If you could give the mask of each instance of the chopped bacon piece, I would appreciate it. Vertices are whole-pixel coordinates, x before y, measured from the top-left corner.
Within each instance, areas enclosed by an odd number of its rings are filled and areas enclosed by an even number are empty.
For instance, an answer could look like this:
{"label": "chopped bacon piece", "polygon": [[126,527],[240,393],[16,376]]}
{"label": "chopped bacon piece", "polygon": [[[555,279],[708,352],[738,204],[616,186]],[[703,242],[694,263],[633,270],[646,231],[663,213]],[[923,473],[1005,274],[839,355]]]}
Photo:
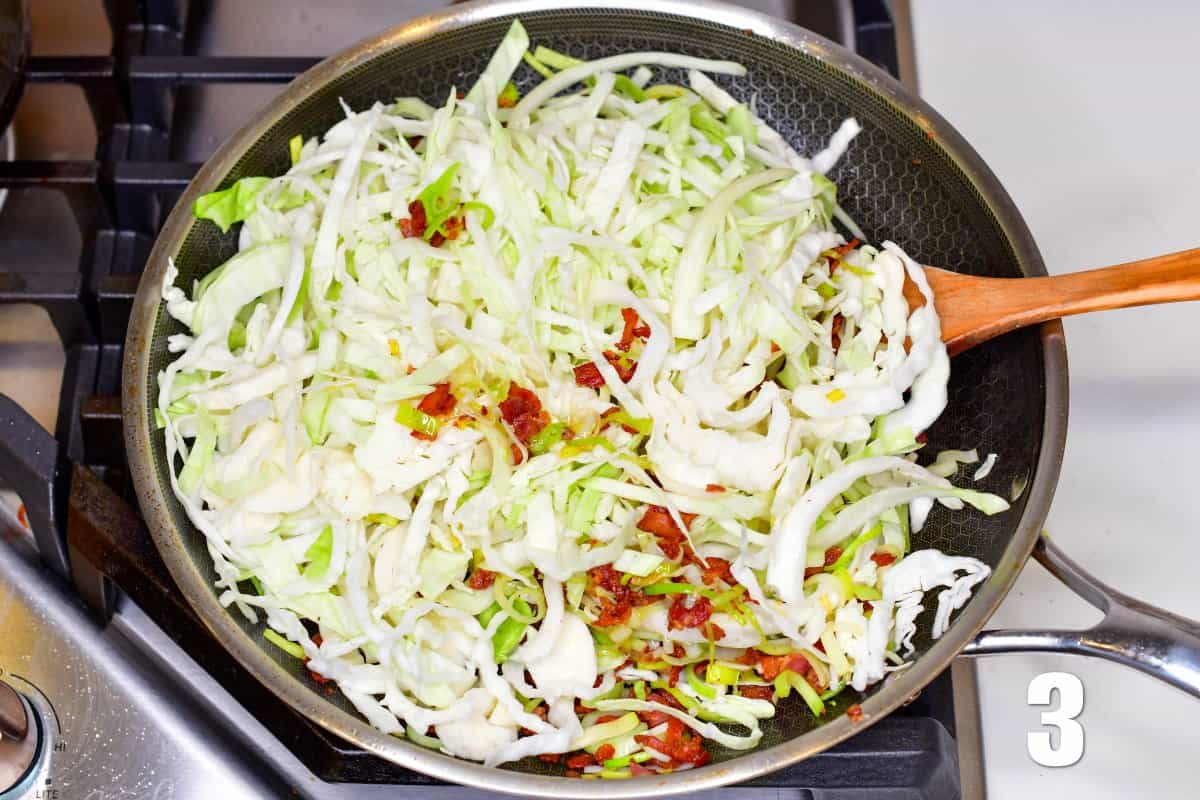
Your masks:
{"label": "chopped bacon piece", "polygon": [[726,487],[716,484],[706,484],[706,492],[715,493],[723,493],[727,491]]}
{"label": "chopped bacon piece", "polygon": [[467,584],[471,589],[480,590],[489,588],[493,585],[498,573],[482,568],[477,568],[470,577]]}
{"label": "chopped bacon piece", "polygon": [[675,630],[700,627],[710,618],[713,609],[712,602],[706,597],[697,595],[689,606],[687,595],[677,595],[668,610],[668,629]]}
{"label": "chopped bacon piece", "polygon": [[600,745],[596,750],[594,755],[597,762],[604,762],[614,757],[615,753],[614,745],[607,743]]}
{"label": "chopped bacon piece", "polygon": [[812,669],[807,659],[802,654],[793,654],[774,656],[760,654],[757,666],[760,673],[767,680],[774,680],[781,672],[790,671],[802,676],[806,675]]}
{"label": "chopped bacon piece", "polygon": [[549,414],[542,410],[541,402],[535,393],[514,383],[510,383],[506,399],[499,404],[502,417],[511,427],[516,438],[524,444],[528,445],[531,439],[550,422]]}
{"label": "chopped bacon piece", "polygon": [[592,765],[594,761],[593,757],[589,754],[585,753],[581,753],[570,757],[565,761],[568,768],[579,770]]}
{"label": "chopped bacon piece", "polygon": [[423,397],[417,407],[423,413],[436,417],[449,415],[455,408],[457,401],[456,397],[450,392],[450,383],[437,383],[433,390]]}
{"label": "chopped bacon piece", "polygon": [[582,387],[598,389],[604,386],[605,382],[603,377],[595,363],[591,362],[587,362],[574,368],[575,380],[576,384]]}
{"label": "chopped bacon piece", "polygon": [[636,762],[630,764],[630,768],[631,774],[635,777],[647,776],[655,774],[653,771]]}
{"label": "chopped bacon piece", "polygon": [[543,753],[536,756],[541,760],[548,763],[559,763],[561,758],[561,754],[555,753]]}
{"label": "chopped bacon piece", "polygon": [[[613,406],[601,414],[601,420],[604,420],[611,415],[618,413],[621,409],[617,406]],[[622,423],[620,427],[625,431],[631,434],[637,434],[639,431],[627,424]],[[603,422],[600,429],[602,431],[606,429],[610,423]]]}
{"label": "chopped bacon piece", "polygon": [[810,577],[823,571],[829,567],[833,566],[841,556],[843,551],[840,547],[834,546],[826,550],[823,567],[810,567],[805,569],[804,575],[805,579]]}
{"label": "chopped bacon piece", "polygon": [[512,454],[514,465],[520,465],[524,460],[524,452],[514,443],[510,443],[510,450]]}
{"label": "chopped bacon piece", "polygon": [[405,138],[407,142],[410,147],[415,148],[423,140],[423,136],[409,136]]}
{"label": "chopped bacon piece", "polygon": [[427,225],[426,211],[421,200],[417,199],[409,203],[408,207],[410,218],[398,220],[398,225],[404,238],[420,238],[424,236]]}
{"label": "chopped bacon piece", "polygon": [[[655,535],[658,541],[659,547],[668,558],[677,559],[686,547],[686,535],[675,522],[666,508],[662,506],[651,505],[637,524],[637,528]],[[686,526],[690,526],[696,515],[681,512],[680,517]]]}
{"label": "chopped bacon piece", "polygon": [[703,582],[707,585],[712,585],[717,579],[722,580],[731,586],[736,582],[731,573],[731,564],[728,560],[713,556],[706,558],[708,566],[706,567],[701,564],[702,576]]}
{"label": "chopped bacon piece", "polygon": [[635,338],[645,338],[650,336],[651,331],[648,325],[641,323],[637,312],[632,308],[621,308],[624,325],[621,338],[615,347],[624,352],[629,351]]}
{"label": "chopped bacon piece", "polygon": [[465,229],[465,218],[460,216],[452,216],[445,220],[442,227],[446,239],[453,240],[457,239],[458,235]]}
{"label": "chopped bacon piece", "polygon": [[851,722],[855,723],[860,722],[863,718],[863,713],[860,704],[853,704],[847,708],[846,713]]}
{"label": "chopped bacon piece", "polygon": [[428,434],[422,431],[416,430],[415,429],[410,432],[411,437],[417,439],[424,441],[432,441],[436,440],[436,436],[432,434]]}
{"label": "chopped bacon piece", "polygon": [[[328,683],[330,679],[308,668],[308,672],[311,678],[317,683],[322,685]],[[306,663],[307,665],[307,658]]]}
{"label": "chopped bacon piece", "polygon": [[878,566],[882,567],[890,565],[896,561],[896,556],[887,552],[876,552],[871,555],[871,560]]}
{"label": "chopped bacon piece", "polygon": [[833,349],[836,350],[840,348],[841,340],[841,334],[844,324],[844,318],[839,312],[833,316],[831,327],[831,341]]}
{"label": "chopped bacon piece", "polygon": [[716,623],[709,620],[703,627],[706,637],[710,640],[716,642],[721,640],[725,637],[726,633],[723,628]]}
{"label": "chopped bacon piece", "polygon": [[588,571],[589,578],[598,586],[613,594],[617,593],[622,588],[620,574],[610,563],[592,568]]}
{"label": "chopped bacon piece", "polygon": [[674,762],[696,766],[700,766],[708,762],[710,755],[704,746],[702,738],[688,729],[677,719],[671,717],[666,720],[668,729],[662,738],[643,734],[635,736],[635,740],[641,744],[671,757]]}
{"label": "chopped bacon piece", "polygon": [[770,352],[773,353],[779,352],[781,348],[780,348],[778,344],[771,340],[770,345]]}
{"label": "chopped bacon piece", "polygon": [[860,244],[860,240],[857,238],[853,238],[850,242],[836,247],[834,249],[840,257],[843,257]]}
{"label": "chopped bacon piece", "polygon": [[605,351],[603,354],[606,360],[612,365],[622,383],[628,383],[633,377],[637,368],[637,362],[633,361],[625,356],[611,351]]}
{"label": "chopped bacon piece", "polygon": [[674,665],[669,669],[667,684],[671,687],[676,687],[683,668],[679,665]]}
{"label": "chopped bacon piece", "polygon": [[742,696],[752,699],[759,699],[773,701],[774,697],[774,691],[772,686],[765,686],[747,685],[740,687]]}
{"label": "chopped bacon piece", "polygon": [[646,598],[629,586],[621,582],[620,574],[609,564],[589,569],[589,578],[593,586],[603,591],[603,595],[593,589],[591,593],[598,597],[600,604],[600,612],[595,624],[600,627],[608,627],[625,623],[629,620],[634,606],[645,604]]}

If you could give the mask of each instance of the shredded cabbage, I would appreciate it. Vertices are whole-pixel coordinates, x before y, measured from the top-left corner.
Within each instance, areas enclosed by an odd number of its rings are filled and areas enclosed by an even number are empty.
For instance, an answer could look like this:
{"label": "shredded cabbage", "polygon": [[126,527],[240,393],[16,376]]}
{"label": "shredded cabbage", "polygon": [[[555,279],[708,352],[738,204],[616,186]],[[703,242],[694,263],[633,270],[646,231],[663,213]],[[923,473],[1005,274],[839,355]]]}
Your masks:
{"label": "shredded cabbage", "polygon": [[[251,177],[198,200],[194,213],[224,230],[242,220],[237,254],[193,286],[176,286],[172,268],[161,291],[166,310],[188,329],[169,343],[177,358],[159,376],[156,416],[164,431],[173,489],[209,545],[221,601],[266,624],[266,641],[328,679],[378,729],[488,765],[580,749],[590,772],[617,777],[702,764],[707,740],[738,750],[754,747],[782,695],[796,694],[817,714],[844,685],[863,690],[908,656],[926,591],[941,587],[931,629],[939,636],[989,569],[977,560],[909,548],[934,504],[1001,514],[1004,499],[955,487],[948,480],[975,452],[946,451],[928,468],[916,464],[923,432],[944,409],[949,368],[933,303],[911,312],[901,290],[909,279],[932,301],[922,269],[898,247],[846,242],[834,222],[854,232],[826,175],[861,128],[848,119],[810,161],[734,96],[742,66],[666,53],[633,53],[587,62],[531,44],[516,22],[465,97],[450,89],[437,109],[411,97],[352,111],[320,137],[289,141],[290,169],[281,177]],[[663,82],[661,69],[686,71],[686,85]],[[545,79],[521,98],[516,88],[537,72]],[[729,92],[705,73],[733,76]]]}

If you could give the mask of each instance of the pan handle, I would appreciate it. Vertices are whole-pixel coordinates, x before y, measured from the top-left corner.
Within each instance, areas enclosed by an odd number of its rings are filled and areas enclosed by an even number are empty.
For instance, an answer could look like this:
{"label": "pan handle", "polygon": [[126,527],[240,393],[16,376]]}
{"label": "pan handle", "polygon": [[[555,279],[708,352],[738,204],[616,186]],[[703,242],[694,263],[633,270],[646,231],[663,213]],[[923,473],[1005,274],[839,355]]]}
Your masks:
{"label": "pan handle", "polygon": [[1013,652],[1046,652],[1069,653],[1106,659],[1137,669],[1200,699],[1200,622],[1193,621],[1140,601],[1114,589],[1092,576],[1060,550],[1043,534],[1036,543],[1033,555],[1044,568],[1105,615],[1099,623],[1087,630],[984,630],[963,651],[963,655],[974,656]]}

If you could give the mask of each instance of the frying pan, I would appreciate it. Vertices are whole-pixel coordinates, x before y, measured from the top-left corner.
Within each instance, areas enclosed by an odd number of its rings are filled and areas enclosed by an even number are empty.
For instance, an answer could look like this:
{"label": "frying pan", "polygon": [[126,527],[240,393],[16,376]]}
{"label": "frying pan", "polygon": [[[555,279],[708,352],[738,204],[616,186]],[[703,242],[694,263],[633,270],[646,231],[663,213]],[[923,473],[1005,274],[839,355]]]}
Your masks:
{"label": "frying pan", "polygon": [[15,110],[23,88],[25,66],[30,53],[30,32],[27,0],[0,0],[0,138],[2,138]]}
{"label": "frying pan", "polygon": [[[288,139],[321,134],[342,116],[338,98],[356,108],[410,94],[438,104],[452,84],[464,88],[473,82],[514,17],[520,17],[533,41],[587,59],[636,50],[664,50],[743,62],[750,70],[746,78],[717,81],[741,99],[757,98],[757,111],[801,153],[817,151],[846,116],[856,115],[865,128],[833,172],[841,201],[872,240],[895,239],[921,262],[948,265],[972,274],[1015,277],[1046,274],[1036,246],[1009,197],[972,149],[938,114],[875,67],[827,40],[779,20],[721,3],[680,0],[596,0],[579,5],[529,0],[457,6],[404,24],[335,55],[301,76],[224,145],[199,172],[162,229],[139,287],[127,335],[123,408],[128,456],[141,506],[157,546],[182,592],[221,643],[281,700],[336,734],[384,758],[439,778],[511,793],[565,797],[642,797],[694,791],[756,777],[822,751],[892,711],[922,689],[958,655],[1029,649],[1077,652],[1123,661],[1200,696],[1200,627],[1104,588],[1039,537],[1059,472],[1067,419],[1067,367],[1062,328],[1057,322],[1007,335],[955,359],[948,410],[929,433],[931,451],[964,445],[1000,455],[990,486],[1014,487],[1012,509],[998,516],[936,511],[913,545],[979,558],[994,570],[943,637],[933,642],[927,627],[917,635],[917,661],[860,696],[848,691],[819,722],[793,704],[783,703],[756,750],[741,754],[714,749],[712,764],[692,771],[618,782],[568,780],[536,758],[497,770],[448,757],[374,730],[343,698],[319,691],[301,664],[265,642],[260,629],[218,603],[208,550],[170,490],[163,439],[153,424],[156,374],[168,363],[167,336],[182,329],[162,310],[159,291],[171,257],[186,286],[234,254],[238,235],[193,220],[189,210],[195,198],[246,176],[282,174],[288,167]],[[1045,565],[1108,615],[1090,632],[979,632],[1034,551]],[[850,703],[860,702],[865,719],[854,723],[842,712]]]}

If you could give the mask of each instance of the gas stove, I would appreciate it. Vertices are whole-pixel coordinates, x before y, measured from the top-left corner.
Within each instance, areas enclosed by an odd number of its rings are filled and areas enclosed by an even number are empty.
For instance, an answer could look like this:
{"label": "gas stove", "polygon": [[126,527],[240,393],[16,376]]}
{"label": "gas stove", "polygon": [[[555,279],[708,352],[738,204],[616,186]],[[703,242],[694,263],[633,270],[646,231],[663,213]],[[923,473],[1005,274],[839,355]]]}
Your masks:
{"label": "gas stove", "polygon": [[[0,214],[0,305],[30,304],[44,308],[63,353],[61,391],[30,389],[20,363],[11,338],[26,316],[0,315],[0,392],[19,395],[41,421],[6,396],[0,397],[0,477],[14,492],[0,512],[0,796],[62,800],[114,798],[405,797],[483,798],[488,793],[445,784],[380,760],[322,730],[285,707],[235,663],[197,620],[168,576],[136,509],[124,459],[119,400],[123,336],[137,283],[156,230],[201,161],[281,85],[325,55],[366,35],[442,5],[431,0],[361,0],[334,8],[316,1],[178,3],[173,0],[108,0],[85,13],[66,0],[40,2],[34,27],[34,55],[25,69],[26,96],[18,111],[16,160],[0,159],[0,191],[10,190]],[[838,747],[775,774],[721,792],[722,798],[950,798],[974,796],[982,780],[973,667],[962,663],[937,679],[914,702]],[[898,36],[882,0],[758,0],[744,3],[824,33],[896,73]]]}

